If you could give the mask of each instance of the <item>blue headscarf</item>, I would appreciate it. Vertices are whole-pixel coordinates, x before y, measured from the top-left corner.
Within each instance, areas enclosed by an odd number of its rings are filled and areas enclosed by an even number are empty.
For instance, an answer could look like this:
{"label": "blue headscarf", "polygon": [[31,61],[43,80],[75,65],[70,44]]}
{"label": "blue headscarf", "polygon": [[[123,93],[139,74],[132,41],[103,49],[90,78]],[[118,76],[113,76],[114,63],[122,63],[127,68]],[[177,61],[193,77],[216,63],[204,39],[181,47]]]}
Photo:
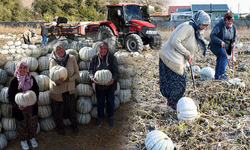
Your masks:
{"label": "blue headscarf", "polygon": [[193,18],[190,19],[189,24],[192,25],[192,26],[195,30],[195,35],[199,45],[203,52],[204,57],[206,53],[206,45],[204,41],[204,39],[198,30],[200,29],[199,25],[204,25],[208,24],[208,26],[211,22],[210,16],[205,12],[203,10],[199,10],[198,12],[194,14]]}

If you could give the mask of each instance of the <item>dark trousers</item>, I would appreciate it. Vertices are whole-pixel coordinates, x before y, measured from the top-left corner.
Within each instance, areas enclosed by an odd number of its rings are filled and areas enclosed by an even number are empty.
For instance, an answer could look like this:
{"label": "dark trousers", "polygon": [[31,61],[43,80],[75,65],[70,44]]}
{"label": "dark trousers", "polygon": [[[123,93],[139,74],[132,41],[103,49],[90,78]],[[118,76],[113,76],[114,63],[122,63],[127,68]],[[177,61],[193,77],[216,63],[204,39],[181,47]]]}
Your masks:
{"label": "dark trousers", "polygon": [[104,90],[100,89],[97,88],[96,93],[97,103],[97,107],[98,117],[102,119],[104,119],[104,111],[105,103],[105,99],[107,100],[107,104],[108,108],[107,107],[108,116],[109,120],[111,118],[113,118],[114,108],[114,92],[109,92],[108,90]]}
{"label": "dark trousers", "polygon": [[58,101],[52,100],[52,106],[53,116],[56,122],[57,126],[57,128],[63,128],[63,118],[67,119],[68,118],[69,118],[72,124],[72,128],[76,128],[77,126],[77,122],[75,106],[75,94],[69,94],[69,92],[62,93],[63,101]]}

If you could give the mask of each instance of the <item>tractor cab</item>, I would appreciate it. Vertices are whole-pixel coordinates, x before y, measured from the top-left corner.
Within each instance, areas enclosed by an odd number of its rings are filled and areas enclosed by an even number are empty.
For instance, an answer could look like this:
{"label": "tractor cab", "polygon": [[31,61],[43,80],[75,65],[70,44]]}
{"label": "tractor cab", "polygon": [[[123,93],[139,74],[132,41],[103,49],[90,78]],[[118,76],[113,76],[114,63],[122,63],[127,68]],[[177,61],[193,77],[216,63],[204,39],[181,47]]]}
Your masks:
{"label": "tractor cab", "polygon": [[137,20],[146,21],[150,22],[151,20],[150,19],[149,10],[147,6],[134,5],[134,4],[132,5],[107,5],[108,9],[108,16],[107,20],[113,23],[116,27],[118,31],[118,32],[122,32],[123,29],[130,26],[131,25],[130,22],[132,20]]}
{"label": "tractor cab", "polygon": [[144,19],[142,17],[142,12],[139,8],[139,6],[135,5],[126,5],[124,8],[124,12],[125,20],[129,22],[129,21],[134,20],[140,20]]}
{"label": "tractor cab", "polygon": [[125,20],[129,22],[131,20],[136,20],[149,21],[149,10],[147,6],[131,5],[126,5],[124,8],[124,12]]}
{"label": "tractor cab", "polygon": [[147,6],[141,6],[140,8],[142,12],[142,19],[145,21],[151,22],[149,9],[148,8]]}
{"label": "tractor cab", "polygon": [[109,7],[108,8],[108,16],[107,20],[113,23],[117,29],[119,31],[117,32],[122,32],[122,28],[124,27],[125,21],[124,22],[123,8],[119,6],[111,6]]}

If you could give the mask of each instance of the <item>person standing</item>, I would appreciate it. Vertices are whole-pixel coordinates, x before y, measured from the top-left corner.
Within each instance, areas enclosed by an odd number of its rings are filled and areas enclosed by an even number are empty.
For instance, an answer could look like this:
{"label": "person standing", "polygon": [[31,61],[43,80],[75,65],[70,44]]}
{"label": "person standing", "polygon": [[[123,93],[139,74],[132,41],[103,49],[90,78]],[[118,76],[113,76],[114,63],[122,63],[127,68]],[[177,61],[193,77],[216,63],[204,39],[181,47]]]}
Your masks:
{"label": "person standing", "polygon": [[[104,114],[105,100],[106,98],[108,107],[107,109],[108,113],[109,125],[111,128],[114,124],[113,120],[114,106],[114,92],[116,91],[117,87],[118,69],[118,65],[116,57],[111,53],[109,51],[108,43],[104,41],[103,41],[99,43],[99,46],[98,53],[93,56],[90,61],[89,70],[89,76],[92,81],[96,85],[95,88],[97,101],[97,105],[98,119],[96,125],[97,127],[101,126],[101,123],[104,118]],[[112,78],[108,85],[102,85],[98,83],[94,77],[95,72],[104,69],[109,70],[112,74]]]}
{"label": "person standing", "polygon": [[[236,26],[233,24],[234,20],[233,14],[229,13],[226,13],[223,18],[223,19],[220,20],[218,24],[215,25],[210,34],[210,40],[211,38],[210,45],[210,49],[215,56],[217,57],[215,71],[215,80],[228,80],[228,79],[225,74],[225,70],[227,63],[227,57],[226,55],[231,55],[231,52],[233,48],[234,48],[237,41]],[[227,54],[225,52],[226,49]]]}
{"label": "person standing", "polygon": [[32,40],[32,36],[33,38],[35,35],[35,31],[36,33],[35,29],[29,29],[23,33],[23,35],[24,43],[29,45],[32,44],[34,45],[36,43]]}
{"label": "person standing", "polygon": [[24,92],[28,90],[32,90],[36,95],[37,99],[39,96],[39,87],[35,79],[30,73],[27,64],[21,61],[17,64],[13,79],[11,80],[10,85],[8,91],[8,95],[7,97],[9,101],[12,106],[12,114],[15,119],[16,125],[16,129],[18,136],[21,140],[21,144],[22,148],[26,150],[30,148],[27,142],[29,140],[33,148],[37,147],[39,145],[38,144],[35,138],[38,122],[38,105],[37,100],[33,105],[29,106],[22,106],[18,105],[15,101],[15,97],[17,93],[22,92]]}
{"label": "person standing", "polygon": [[53,115],[55,119],[57,125],[57,129],[58,133],[64,135],[65,133],[64,129],[63,128],[63,118],[69,118],[72,124],[71,126],[72,128],[73,133],[78,134],[79,131],[77,127],[77,122],[75,106],[75,81],[79,76],[79,70],[78,65],[74,56],[72,55],[67,54],[62,46],[58,45],[55,50],[51,53],[49,60],[50,66],[49,68],[52,69],[54,66],[58,65],[62,66],[66,68],[68,72],[68,76],[67,79],[65,79],[61,78],[54,82],[52,80],[50,83],[50,97],[52,100],[52,107]]}
{"label": "person standing", "polygon": [[48,28],[52,27],[50,26],[46,26],[44,23],[44,21],[41,25],[41,31],[42,41],[40,45],[41,48],[44,43],[44,46],[47,46],[47,40],[48,32]]}
{"label": "person standing", "polygon": [[206,45],[203,37],[201,32],[210,24],[211,20],[208,14],[202,10],[199,10],[193,17],[189,22],[185,22],[181,24],[173,31],[168,39],[162,46],[159,53],[160,58],[159,61],[160,88],[162,95],[167,98],[167,107],[172,110],[176,111],[178,101],[184,94],[186,87],[187,76],[185,70],[186,64],[193,59],[195,53],[198,49],[198,44],[203,51],[203,55],[205,56],[206,50]]}
{"label": "person standing", "polygon": [[61,23],[67,23],[68,21],[68,19],[64,17],[60,17],[56,16],[54,18],[57,24],[56,26],[57,26]]}

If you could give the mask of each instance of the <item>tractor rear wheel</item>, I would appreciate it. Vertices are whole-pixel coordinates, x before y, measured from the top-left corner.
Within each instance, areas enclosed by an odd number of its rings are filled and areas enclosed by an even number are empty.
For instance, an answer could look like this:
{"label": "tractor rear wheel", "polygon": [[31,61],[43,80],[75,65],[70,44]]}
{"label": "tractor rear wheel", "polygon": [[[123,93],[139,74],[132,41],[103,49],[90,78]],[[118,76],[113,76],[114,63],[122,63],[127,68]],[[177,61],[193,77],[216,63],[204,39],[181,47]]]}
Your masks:
{"label": "tractor rear wheel", "polygon": [[103,25],[105,26],[102,26],[98,29],[97,36],[98,41],[106,41],[108,43],[110,51],[112,52],[116,52],[117,50],[117,38],[114,34],[110,27]]}
{"label": "tractor rear wheel", "polygon": [[129,51],[133,52],[137,51],[137,52],[141,53],[143,49],[143,44],[142,40],[139,35],[135,34],[131,34],[126,38],[125,43],[125,48]]}
{"label": "tractor rear wheel", "polygon": [[105,26],[101,26],[98,30],[97,34],[99,42],[100,41],[102,41],[108,38],[111,38],[111,36],[114,36],[113,32],[109,27],[104,25]]}

